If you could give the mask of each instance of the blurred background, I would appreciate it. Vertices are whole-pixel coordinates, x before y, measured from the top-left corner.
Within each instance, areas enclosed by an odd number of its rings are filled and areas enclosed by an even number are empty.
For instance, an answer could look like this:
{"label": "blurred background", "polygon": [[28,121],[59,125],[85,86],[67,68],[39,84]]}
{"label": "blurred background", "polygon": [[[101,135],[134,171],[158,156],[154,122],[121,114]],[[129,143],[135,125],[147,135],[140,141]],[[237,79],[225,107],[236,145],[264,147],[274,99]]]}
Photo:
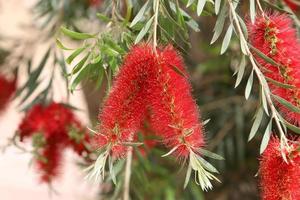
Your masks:
{"label": "blurred background", "polygon": [[[244,97],[244,90],[247,80],[243,80],[240,86],[234,90],[235,78],[232,76],[240,60],[238,40],[233,40],[226,54],[220,55],[221,42],[210,45],[212,33],[216,18],[215,16],[203,15],[198,21],[201,32],[190,31],[191,48],[181,51],[192,78],[193,94],[199,106],[203,120],[210,119],[206,127],[207,149],[224,157],[225,161],[210,161],[220,172],[219,178],[221,183],[214,182],[214,187],[212,191],[204,192],[191,180],[187,189],[183,190],[183,184],[185,176],[185,170],[179,170],[179,164],[172,158],[163,159],[159,156],[166,150],[162,147],[147,150],[147,157],[138,156],[134,159],[131,186],[131,193],[132,199],[164,199],[168,200],[177,199],[237,200],[252,200],[259,199],[259,191],[257,183],[257,177],[259,146],[261,133],[248,144],[247,140],[257,104],[257,97],[253,95],[246,101]],[[76,156],[70,152],[66,152],[62,173],[53,186],[58,194],[49,193],[48,186],[39,183],[34,169],[28,165],[32,156],[21,152],[12,146],[0,155],[0,200],[14,200],[18,199],[29,200],[41,199],[66,200],[81,200],[112,199],[118,188],[112,189],[112,184],[107,182],[99,186],[84,180],[84,174],[76,161]],[[17,58],[11,55],[24,55],[31,57],[33,66],[40,61],[48,42],[55,39],[55,33],[50,29],[41,29],[42,24],[37,19],[32,10],[36,4],[37,0],[0,0],[0,59],[11,58]],[[84,82],[83,87],[74,91],[70,96],[69,103],[82,110],[76,112],[82,123],[92,127],[96,125],[98,111],[102,100],[105,95],[106,81],[97,90],[93,89],[94,82]],[[65,7],[66,10],[72,9],[76,14],[69,12],[64,17],[78,18],[78,25],[91,32],[107,29],[104,25],[95,17],[100,5],[92,1],[83,1],[77,1],[84,6]],[[21,98],[16,98],[0,116],[0,144],[5,145],[8,138],[13,136],[24,113],[18,108]],[[54,97],[55,101],[63,101],[69,96],[63,88],[65,83],[62,78],[56,78],[53,84]],[[47,63],[41,76],[42,84],[46,85],[52,69],[52,63]],[[22,85],[27,80],[26,67],[21,67],[25,63],[14,63],[20,66],[18,85]],[[0,61],[1,70],[5,71],[13,64]],[[67,41],[68,46],[76,47],[76,41]],[[50,37],[46,40],[39,40],[48,33]],[[253,94],[259,93],[255,85]],[[241,10],[245,6],[241,2]],[[39,93],[39,88],[34,92]],[[245,74],[251,74],[247,70]]]}

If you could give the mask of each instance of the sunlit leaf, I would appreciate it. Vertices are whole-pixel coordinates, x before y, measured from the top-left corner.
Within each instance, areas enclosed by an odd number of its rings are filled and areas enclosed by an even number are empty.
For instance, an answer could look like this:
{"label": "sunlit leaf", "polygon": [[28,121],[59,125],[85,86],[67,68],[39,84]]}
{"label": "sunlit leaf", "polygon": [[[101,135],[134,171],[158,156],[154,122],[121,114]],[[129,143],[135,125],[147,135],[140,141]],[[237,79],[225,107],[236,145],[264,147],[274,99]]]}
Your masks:
{"label": "sunlit leaf", "polygon": [[267,126],[267,127],[263,136],[263,137],[260,147],[260,154],[262,154],[266,148],[269,142],[271,134],[272,126],[272,119],[271,119],[268,125]]}
{"label": "sunlit leaf", "polygon": [[70,30],[64,27],[60,27],[62,28],[60,29],[62,32],[63,33],[67,36],[68,36],[73,39],[80,40],[92,38],[96,37],[94,36],[96,35],[92,35],[87,33],[81,33],[73,31]]}

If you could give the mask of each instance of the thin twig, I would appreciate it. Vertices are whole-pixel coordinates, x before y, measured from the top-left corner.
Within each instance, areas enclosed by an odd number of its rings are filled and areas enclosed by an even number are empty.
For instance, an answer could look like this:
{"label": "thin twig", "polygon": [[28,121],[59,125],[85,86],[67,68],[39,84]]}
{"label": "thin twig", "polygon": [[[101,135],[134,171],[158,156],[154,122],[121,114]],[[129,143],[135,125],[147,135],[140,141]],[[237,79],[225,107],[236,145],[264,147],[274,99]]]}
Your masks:
{"label": "thin twig", "polygon": [[130,184],[131,171],[132,157],[132,147],[129,147],[128,151],[127,152],[126,162],[125,171],[124,189],[123,200],[129,200]]}
{"label": "thin twig", "polygon": [[155,0],[154,2],[155,6],[154,4],[155,10],[154,17],[153,32],[153,49],[156,54],[157,52],[156,50],[157,46],[157,34],[158,20],[159,6],[160,0]]}

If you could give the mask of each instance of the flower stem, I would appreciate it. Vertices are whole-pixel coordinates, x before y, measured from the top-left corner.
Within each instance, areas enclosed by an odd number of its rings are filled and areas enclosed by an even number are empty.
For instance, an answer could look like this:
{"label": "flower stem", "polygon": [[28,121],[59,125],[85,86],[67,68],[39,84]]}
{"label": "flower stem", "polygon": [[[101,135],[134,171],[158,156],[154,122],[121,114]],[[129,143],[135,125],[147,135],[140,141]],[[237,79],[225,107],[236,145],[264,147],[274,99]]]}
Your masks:
{"label": "flower stem", "polygon": [[129,200],[130,186],[131,169],[132,159],[132,147],[129,147],[127,154],[126,160],[125,173],[124,189],[123,200]]}

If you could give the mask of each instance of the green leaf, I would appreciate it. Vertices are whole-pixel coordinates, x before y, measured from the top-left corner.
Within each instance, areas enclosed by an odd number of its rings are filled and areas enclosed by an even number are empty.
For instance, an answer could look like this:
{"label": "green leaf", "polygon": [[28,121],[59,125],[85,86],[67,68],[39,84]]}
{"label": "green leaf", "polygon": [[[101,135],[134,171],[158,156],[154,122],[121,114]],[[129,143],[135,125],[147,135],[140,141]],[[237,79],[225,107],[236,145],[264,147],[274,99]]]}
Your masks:
{"label": "green leaf", "polygon": [[261,97],[262,105],[264,109],[266,114],[269,116],[269,113],[267,101],[264,90],[261,85]]}
{"label": "green leaf", "polygon": [[256,12],[255,9],[255,0],[249,0],[250,2],[250,18],[252,23],[254,23],[255,19]]}
{"label": "green leaf", "polygon": [[72,71],[72,74],[76,74],[77,72],[81,70],[82,66],[83,67],[89,56],[88,53],[80,62],[76,64]]}
{"label": "green leaf", "polygon": [[248,55],[247,50],[246,51],[247,47],[247,43],[244,42],[244,40],[240,40],[240,44],[241,50],[244,55]]}
{"label": "green leaf", "polygon": [[73,50],[73,49],[65,47],[58,38],[57,40],[56,38],[56,44],[60,49],[67,50]]}
{"label": "green leaf", "polygon": [[144,37],[147,33],[151,26],[154,18],[154,16],[152,16],[142,29],[137,36],[134,43],[136,44],[140,42]]}
{"label": "green leaf", "polygon": [[268,81],[277,86],[288,89],[292,89],[296,87],[295,86],[279,82],[268,77],[265,77],[267,81]]}
{"label": "green leaf", "polygon": [[261,109],[261,106],[256,114],[255,119],[250,132],[248,139],[248,141],[252,140],[252,139],[256,134],[263,118],[263,112],[264,114],[262,107]]}
{"label": "green leaf", "polygon": [[74,51],[66,60],[67,63],[70,64],[71,64],[73,60],[87,48],[88,47],[81,47],[83,48],[79,48]]}
{"label": "green leaf", "polygon": [[96,37],[94,36],[96,35],[92,35],[87,33],[81,33],[73,31],[70,30],[64,27],[61,27],[61,29],[62,33],[63,33],[67,36],[68,36],[73,39],[80,40],[92,38]]}
{"label": "green leaf", "polygon": [[206,0],[198,0],[197,7],[197,15],[200,16],[206,3]]}
{"label": "green leaf", "polygon": [[252,89],[253,83],[253,69],[251,73],[249,76],[246,87],[245,92],[245,98],[248,99],[250,95]]}
{"label": "green leaf", "polygon": [[295,133],[300,134],[300,128],[288,122],[284,119],[283,118],[283,122],[287,127],[287,128],[291,130]]}
{"label": "green leaf", "polygon": [[268,125],[267,126],[267,127],[263,136],[263,137],[260,147],[260,154],[262,154],[266,148],[269,142],[271,134],[272,126],[272,119],[271,119]]}
{"label": "green leaf", "polygon": [[101,13],[97,13],[96,16],[102,21],[106,23],[111,21],[111,19],[103,14]]}
{"label": "green leaf", "polygon": [[279,96],[272,94],[272,95],[276,100],[277,101],[281,104],[288,108],[290,110],[296,113],[300,113],[300,108],[299,108],[288,101],[284,99]]}
{"label": "green leaf", "polygon": [[91,64],[94,64],[99,63],[102,57],[101,58],[101,54],[97,54],[99,55],[94,55],[93,59],[91,60]]}
{"label": "green leaf", "polygon": [[189,182],[189,180],[191,176],[192,169],[191,165],[188,165],[188,167],[185,179],[184,185],[184,189],[185,189]]}
{"label": "green leaf", "polygon": [[211,164],[207,161],[201,157],[199,156],[197,156],[197,158],[205,169],[211,172],[215,173],[219,173],[217,169]]}
{"label": "green leaf", "polygon": [[141,21],[141,20],[144,15],[144,14],[149,7],[149,1],[146,1],[146,2],[143,6],[139,11],[132,21],[130,25],[130,27],[132,27],[140,21]]}
{"label": "green leaf", "polygon": [[255,53],[264,60],[269,63],[275,66],[279,66],[281,65],[277,63],[272,59],[270,58],[258,49],[254,47],[250,44],[248,44]]}
{"label": "green leaf", "polygon": [[225,21],[225,20],[227,16],[226,4],[224,4],[219,15],[218,16],[214,29],[214,34],[210,43],[211,44],[213,44],[216,40],[217,42],[217,40],[221,34],[222,33]]}
{"label": "green leaf", "polygon": [[188,0],[188,2],[186,6],[187,7],[191,6],[195,1],[196,0]]}
{"label": "green leaf", "polygon": [[247,27],[243,19],[238,15],[237,16],[239,21],[244,35],[246,40],[248,39],[248,34]]}
{"label": "green leaf", "polygon": [[224,159],[223,157],[219,155],[204,149],[200,148],[196,150],[198,151],[196,152],[198,152],[202,155],[213,159],[220,160],[224,160]]}
{"label": "green leaf", "polygon": [[245,69],[246,63],[246,61],[245,56],[243,56],[240,64],[239,64],[237,77],[235,85],[235,88],[239,85],[243,77]]}
{"label": "green leaf", "polygon": [[215,10],[216,16],[219,12],[221,4],[221,0],[215,0]]}
{"label": "green leaf", "polygon": [[227,30],[223,40],[221,49],[221,53],[220,53],[221,55],[225,53],[230,43],[231,38],[233,30],[233,26],[231,23]]}
{"label": "green leaf", "polygon": [[70,89],[71,93],[75,90],[78,84],[87,76],[89,71],[91,67],[91,65],[87,65],[86,67],[82,69],[76,77],[71,84]]}

